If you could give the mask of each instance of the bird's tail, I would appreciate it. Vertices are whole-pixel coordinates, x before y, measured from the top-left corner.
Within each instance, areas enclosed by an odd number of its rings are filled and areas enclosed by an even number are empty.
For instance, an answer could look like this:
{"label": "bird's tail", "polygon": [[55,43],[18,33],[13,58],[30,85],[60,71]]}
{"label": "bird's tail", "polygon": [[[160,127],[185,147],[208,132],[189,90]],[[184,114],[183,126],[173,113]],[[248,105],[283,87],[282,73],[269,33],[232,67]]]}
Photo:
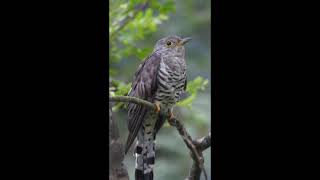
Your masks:
{"label": "bird's tail", "polygon": [[155,145],[153,133],[148,134],[144,134],[141,130],[138,135],[138,139],[137,144],[135,148],[136,165],[135,166],[135,180],[153,180],[153,169],[155,161]]}

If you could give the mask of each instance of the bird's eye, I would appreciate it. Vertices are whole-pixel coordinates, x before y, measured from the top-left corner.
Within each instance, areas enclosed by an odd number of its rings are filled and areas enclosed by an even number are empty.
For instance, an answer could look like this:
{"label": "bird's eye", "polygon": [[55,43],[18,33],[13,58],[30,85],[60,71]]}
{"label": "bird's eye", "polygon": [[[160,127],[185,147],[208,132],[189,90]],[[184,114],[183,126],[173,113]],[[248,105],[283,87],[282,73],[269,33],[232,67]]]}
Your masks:
{"label": "bird's eye", "polygon": [[169,40],[166,44],[168,45],[166,46],[170,46],[172,44]]}

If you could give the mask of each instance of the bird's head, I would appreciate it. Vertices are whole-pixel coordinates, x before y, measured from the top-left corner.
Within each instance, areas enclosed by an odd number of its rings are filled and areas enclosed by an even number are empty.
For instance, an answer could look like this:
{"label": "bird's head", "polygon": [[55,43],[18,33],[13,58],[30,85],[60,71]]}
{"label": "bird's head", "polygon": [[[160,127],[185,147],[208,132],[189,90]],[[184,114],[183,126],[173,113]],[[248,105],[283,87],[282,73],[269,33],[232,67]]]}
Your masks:
{"label": "bird's head", "polygon": [[156,46],[155,44],[154,52],[164,53],[168,54],[169,53],[173,55],[178,55],[184,56],[185,51],[184,49],[184,45],[192,39],[189,37],[183,38],[173,35],[175,36],[169,36],[161,39],[157,41]]}

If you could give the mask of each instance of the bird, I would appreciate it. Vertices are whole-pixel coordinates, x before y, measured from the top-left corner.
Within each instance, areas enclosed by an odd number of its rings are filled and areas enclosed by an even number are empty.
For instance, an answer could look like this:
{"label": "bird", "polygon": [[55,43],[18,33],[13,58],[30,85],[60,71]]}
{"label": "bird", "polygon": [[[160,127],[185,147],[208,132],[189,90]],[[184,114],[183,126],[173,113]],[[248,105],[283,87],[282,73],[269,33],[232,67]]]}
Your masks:
{"label": "bird", "polygon": [[156,110],[151,110],[138,104],[128,103],[128,129],[129,133],[125,147],[125,153],[126,155],[135,138],[137,138],[134,154],[136,158],[135,169],[135,180],[153,180],[153,171],[155,159],[155,143],[156,135],[165,122],[167,115],[170,119],[174,118],[173,111],[173,107],[180,99],[181,94],[186,91],[187,83],[187,75],[186,73],[187,67],[185,59],[185,49],[184,45],[192,39],[191,37],[187,37],[183,38],[176,35],[172,35],[159,39],[156,43],[152,53],[140,64],[134,76],[131,87],[128,93],[128,96],[139,98],[155,104]]}

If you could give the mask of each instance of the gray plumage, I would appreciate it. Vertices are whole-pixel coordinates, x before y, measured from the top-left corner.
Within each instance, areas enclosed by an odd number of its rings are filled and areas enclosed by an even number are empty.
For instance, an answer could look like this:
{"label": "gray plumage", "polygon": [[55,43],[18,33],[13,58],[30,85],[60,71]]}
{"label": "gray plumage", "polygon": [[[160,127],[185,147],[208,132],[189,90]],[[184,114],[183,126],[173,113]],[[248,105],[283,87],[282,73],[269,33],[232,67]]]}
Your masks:
{"label": "gray plumage", "polygon": [[159,114],[163,113],[172,113],[172,108],[179,99],[181,94],[186,87],[187,83],[185,53],[184,44],[188,42],[191,38],[181,38],[177,36],[171,36],[160,39],[156,44],[153,52],[150,56],[146,58],[144,62],[140,64],[133,80],[132,86],[128,96],[137,97],[146,100],[150,102],[159,104],[161,108],[161,113],[156,112],[139,105],[131,103],[128,104],[128,127],[129,133],[125,150],[126,154],[136,137],[138,139],[135,150],[136,158],[136,171],[135,173],[136,179],[142,180],[153,179],[153,168],[155,156],[155,142],[154,142],[157,133],[164,123],[165,119]]}

